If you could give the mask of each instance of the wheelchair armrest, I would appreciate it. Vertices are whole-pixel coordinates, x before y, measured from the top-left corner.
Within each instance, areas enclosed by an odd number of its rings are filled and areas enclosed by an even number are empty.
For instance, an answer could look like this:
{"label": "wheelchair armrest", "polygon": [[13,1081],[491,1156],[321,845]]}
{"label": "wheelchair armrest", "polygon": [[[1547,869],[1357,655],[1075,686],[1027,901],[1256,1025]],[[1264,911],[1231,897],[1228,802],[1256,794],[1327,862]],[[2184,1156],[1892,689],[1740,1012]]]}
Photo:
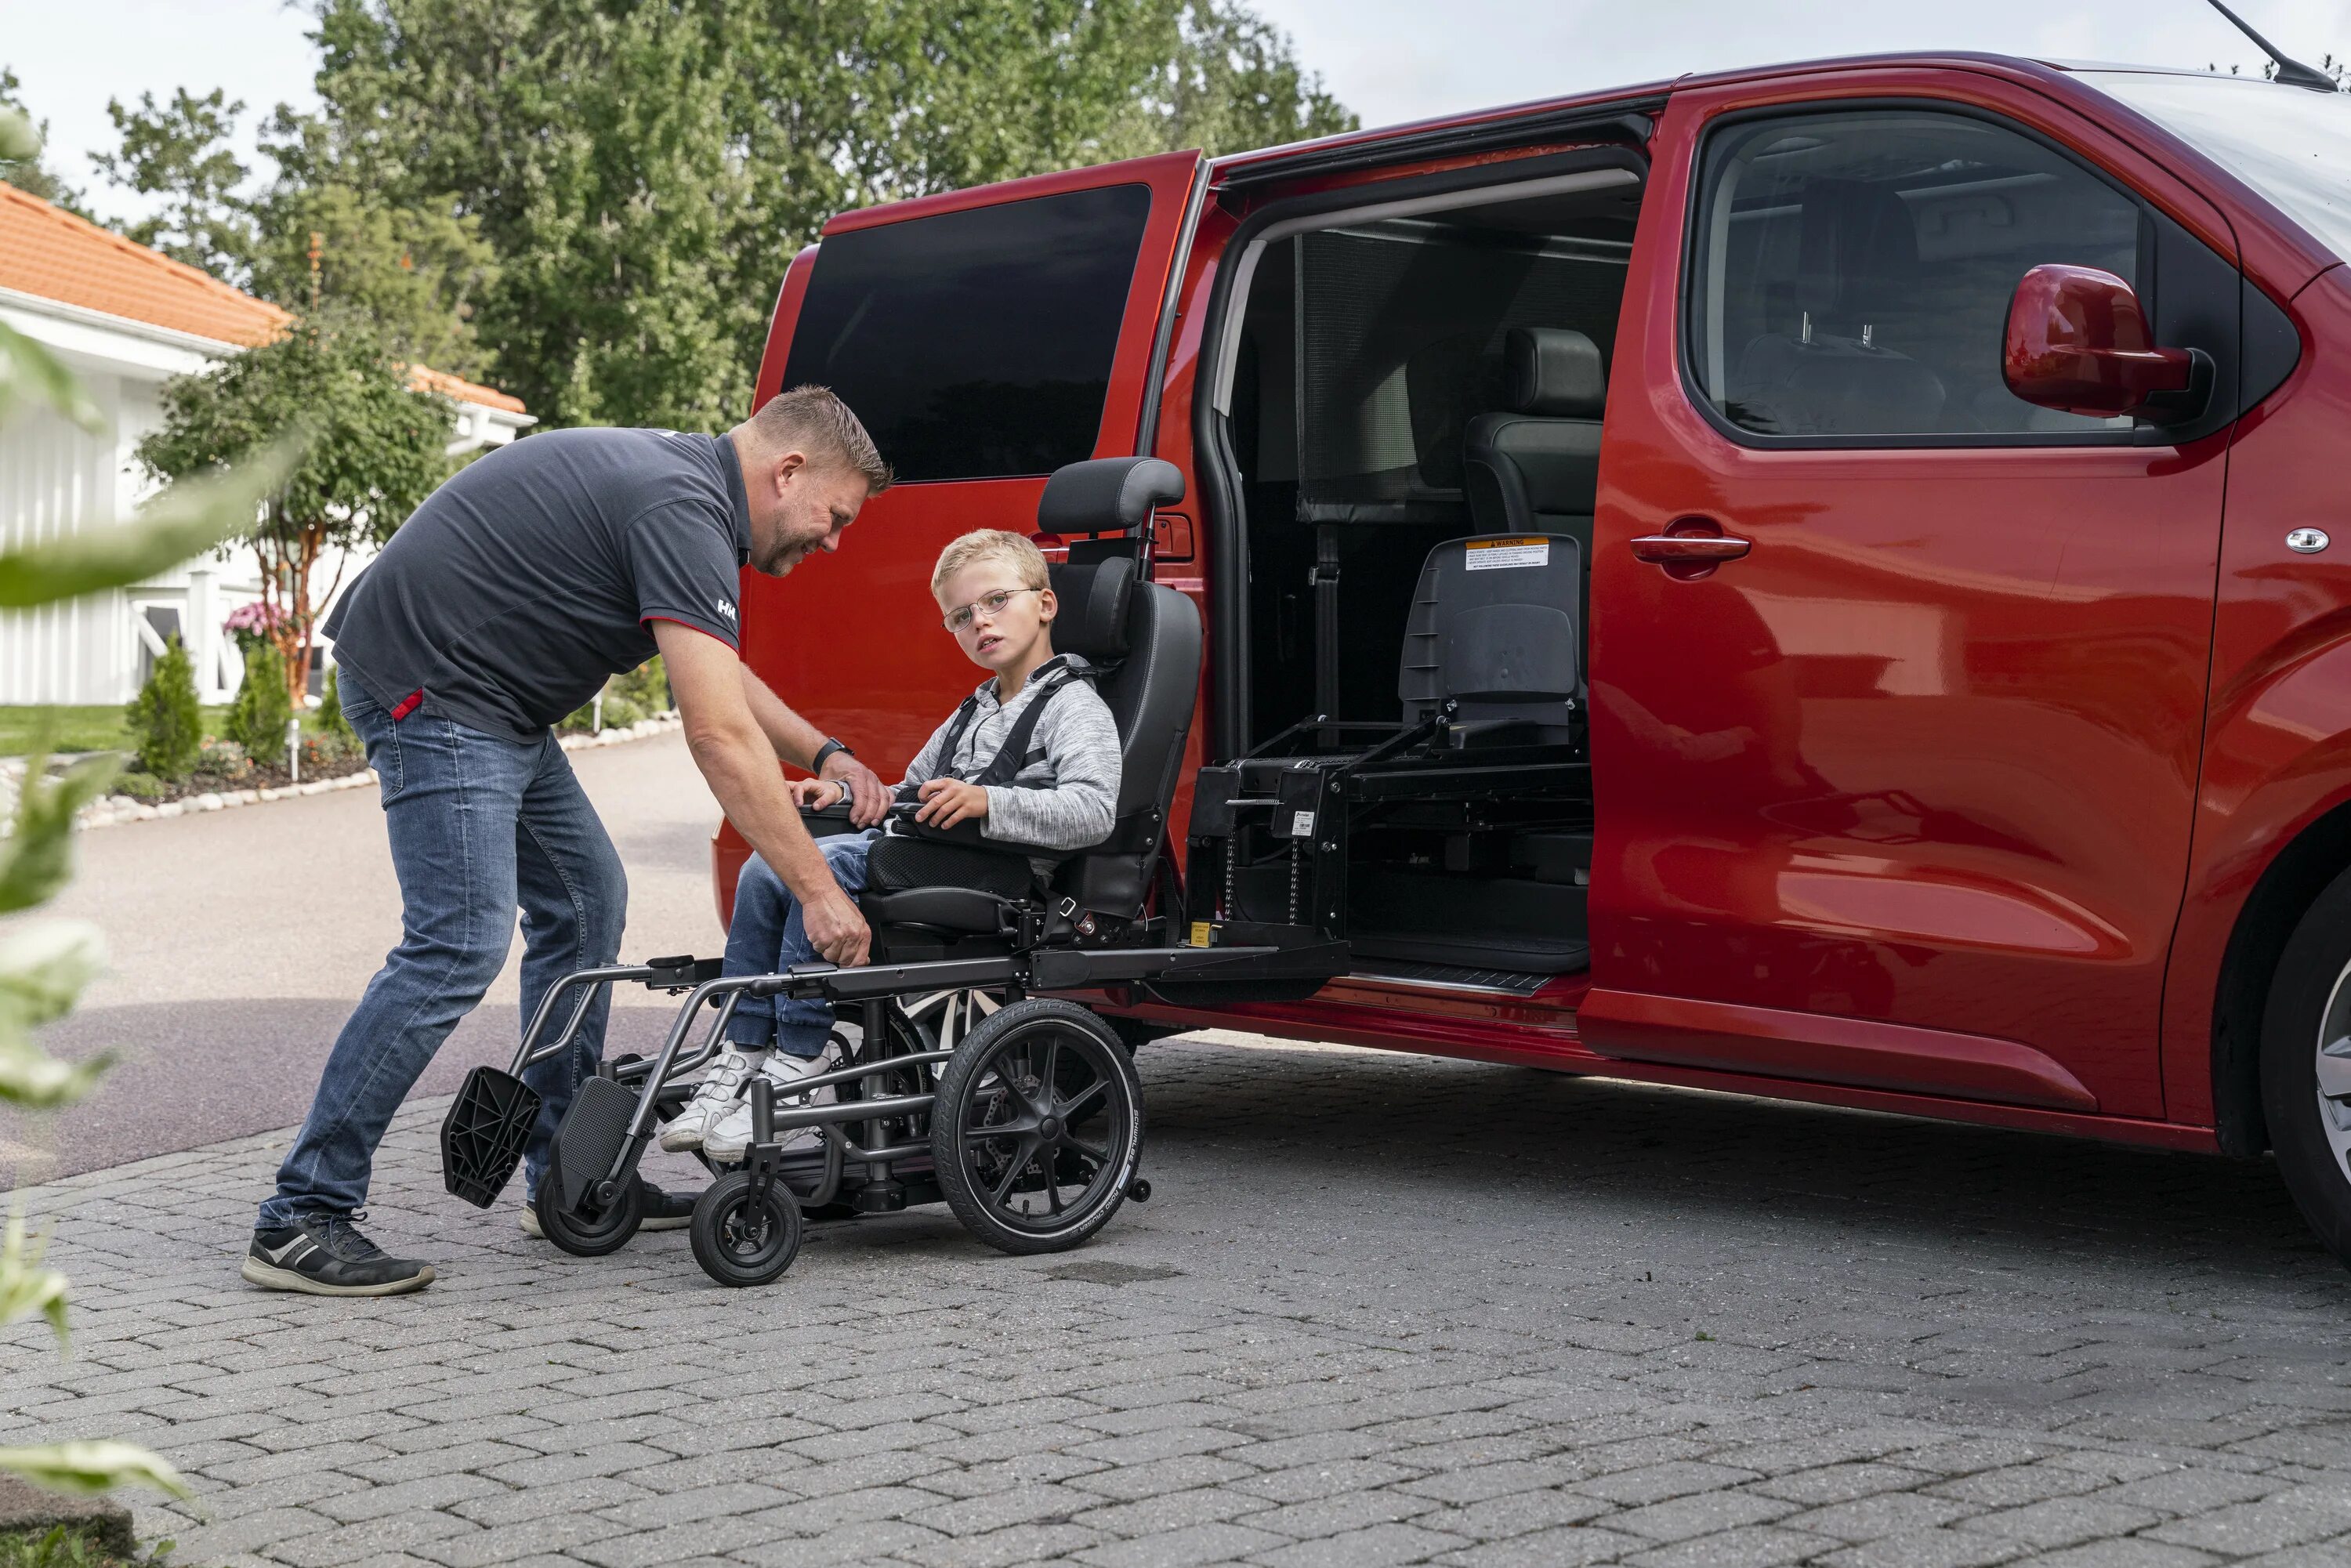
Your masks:
{"label": "wheelchair armrest", "polygon": [[847,834],[857,831],[852,820],[850,805],[846,802],[818,808],[800,808],[799,814],[801,822],[811,836],[818,838]]}
{"label": "wheelchair armrest", "polygon": [[915,820],[916,802],[900,802],[889,808],[888,816],[896,825],[894,830],[917,838],[1002,852],[1058,861],[1074,852],[995,839],[984,835],[982,819],[968,819],[949,829],[941,829]]}

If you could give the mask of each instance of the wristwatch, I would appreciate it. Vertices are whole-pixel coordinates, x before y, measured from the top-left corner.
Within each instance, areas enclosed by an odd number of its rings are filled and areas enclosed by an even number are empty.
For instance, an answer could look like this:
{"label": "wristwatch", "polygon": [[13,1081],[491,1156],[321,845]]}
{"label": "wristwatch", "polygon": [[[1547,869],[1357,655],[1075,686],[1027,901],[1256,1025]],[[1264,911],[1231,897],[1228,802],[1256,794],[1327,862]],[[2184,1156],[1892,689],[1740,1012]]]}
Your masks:
{"label": "wristwatch", "polygon": [[838,739],[829,737],[816,752],[810,766],[810,772],[820,776],[822,768],[835,752],[854,757],[852,749]]}

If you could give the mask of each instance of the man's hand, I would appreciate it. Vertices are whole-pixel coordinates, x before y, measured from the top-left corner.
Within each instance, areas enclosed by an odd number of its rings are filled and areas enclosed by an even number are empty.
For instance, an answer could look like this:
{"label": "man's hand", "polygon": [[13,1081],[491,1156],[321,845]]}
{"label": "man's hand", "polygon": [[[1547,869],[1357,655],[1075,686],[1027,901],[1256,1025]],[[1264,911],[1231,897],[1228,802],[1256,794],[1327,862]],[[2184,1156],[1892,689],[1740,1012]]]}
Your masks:
{"label": "man's hand", "polygon": [[802,912],[806,932],[811,946],[829,961],[841,967],[861,967],[868,963],[872,932],[852,902],[836,885],[828,896],[805,902]]}
{"label": "man's hand", "polygon": [[915,814],[915,821],[935,828],[949,829],[967,820],[984,820],[989,811],[987,789],[976,784],[951,779],[935,779],[923,783],[917,791],[922,803]]}
{"label": "man's hand", "polygon": [[881,821],[892,800],[891,792],[873,771],[847,753],[839,751],[828,758],[819,778],[828,785],[844,782],[851,791],[851,821],[858,828],[871,827]]}
{"label": "man's hand", "polygon": [[842,786],[833,780],[809,779],[792,781],[787,786],[795,805],[803,810],[820,810],[838,806],[843,802]]}

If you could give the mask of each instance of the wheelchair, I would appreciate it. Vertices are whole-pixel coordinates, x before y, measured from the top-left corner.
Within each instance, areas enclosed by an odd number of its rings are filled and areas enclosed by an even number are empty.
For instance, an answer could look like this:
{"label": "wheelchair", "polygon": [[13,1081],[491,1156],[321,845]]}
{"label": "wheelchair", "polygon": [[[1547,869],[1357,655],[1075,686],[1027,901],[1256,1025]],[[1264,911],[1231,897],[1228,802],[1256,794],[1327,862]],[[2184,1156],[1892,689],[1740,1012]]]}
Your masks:
{"label": "wheelchair", "polygon": [[[822,999],[834,1009],[847,1064],[778,1090],[758,1074],[747,1085],[754,1136],[740,1163],[720,1166],[696,1200],[690,1236],[696,1262],[724,1286],[765,1286],[791,1267],[808,1218],[845,1218],[944,1201],[971,1235],[1008,1254],[1052,1252],[1082,1245],[1130,1198],[1143,1202],[1144,1100],[1128,1046],[1088,1001],[1114,987],[1213,982],[1220,988],[1346,972],[1344,943],[1193,945],[1167,869],[1165,837],[1199,678],[1202,628],[1191,601],[1144,575],[1153,510],[1182,499],[1181,473],[1156,458],[1076,463],[1051,475],[1039,506],[1039,529],[1079,538],[1050,574],[1060,605],[1055,647],[1087,657],[1122,738],[1122,782],[1111,836],[1061,861],[1048,889],[1019,897],[963,885],[916,886],[861,895],[874,943],[868,967],[806,964],[778,974],[721,976],[719,960],[683,956],[579,971],[549,989],[506,1071],[478,1066],[468,1076],[441,1129],[444,1183],[451,1194],[487,1208],[512,1176],[539,1108],[522,1071],[569,1050],[600,988],[630,982],[684,998],[655,1056],[609,1060],[579,1090],[559,1129],[534,1207],[545,1238],[576,1257],[607,1255],[630,1240],[643,1218],[638,1166],[660,1127],[693,1092],[688,1077],[717,1055],[744,997]],[[897,830],[969,852],[983,846],[977,821],[942,831],[914,822],[905,806]],[[805,813],[817,833],[850,831],[845,811]],[[818,1147],[786,1146],[803,1129],[816,1132]],[[1019,855],[1041,852],[987,841],[984,848]]]}

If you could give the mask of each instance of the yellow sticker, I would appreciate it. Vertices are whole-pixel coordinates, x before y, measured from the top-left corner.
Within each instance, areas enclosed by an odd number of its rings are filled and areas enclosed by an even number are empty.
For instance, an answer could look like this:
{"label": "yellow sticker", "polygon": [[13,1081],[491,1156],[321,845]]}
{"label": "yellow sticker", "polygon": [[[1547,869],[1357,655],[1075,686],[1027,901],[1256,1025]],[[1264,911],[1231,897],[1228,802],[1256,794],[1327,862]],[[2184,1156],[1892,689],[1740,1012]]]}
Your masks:
{"label": "yellow sticker", "polygon": [[1212,945],[1212,925],[1206,921],[1196,921],[1191,924],[1189,946],[1202,947]]}

